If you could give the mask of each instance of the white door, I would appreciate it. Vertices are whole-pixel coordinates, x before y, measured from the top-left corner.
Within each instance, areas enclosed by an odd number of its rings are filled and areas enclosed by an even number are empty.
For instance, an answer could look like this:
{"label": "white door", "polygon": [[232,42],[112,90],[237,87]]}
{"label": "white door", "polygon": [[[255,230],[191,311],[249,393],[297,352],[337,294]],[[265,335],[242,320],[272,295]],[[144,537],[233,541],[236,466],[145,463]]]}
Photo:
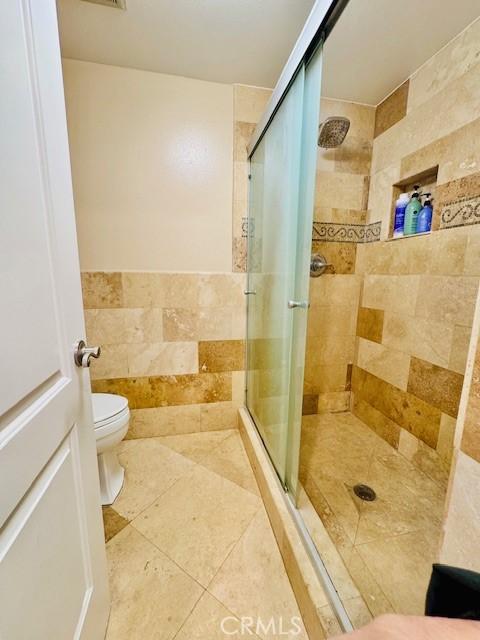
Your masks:
{"label": "white door", "polygon": [[81,294],[55,0],[0,0],[0,492],[0,640],[96,640],[104,637],[109,608],[94,434],[92,423],[88,370],[74,366],[73,344],[84,336]]}

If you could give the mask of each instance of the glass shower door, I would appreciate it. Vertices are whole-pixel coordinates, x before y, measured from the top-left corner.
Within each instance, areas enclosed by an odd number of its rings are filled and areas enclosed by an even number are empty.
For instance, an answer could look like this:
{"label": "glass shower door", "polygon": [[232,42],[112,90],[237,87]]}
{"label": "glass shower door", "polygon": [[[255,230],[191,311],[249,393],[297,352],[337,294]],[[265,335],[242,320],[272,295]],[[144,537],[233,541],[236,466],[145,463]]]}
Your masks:
{"label": "glass shower door", "polygon": [[297,486],[308,294],[308,280],[316,166],[316,144],[320,98],[321,50],[317,51],[308,67],[301,68],[270,124],[251,157],[248,255],[247,393],[247,405],[282,483],[295,495]]}

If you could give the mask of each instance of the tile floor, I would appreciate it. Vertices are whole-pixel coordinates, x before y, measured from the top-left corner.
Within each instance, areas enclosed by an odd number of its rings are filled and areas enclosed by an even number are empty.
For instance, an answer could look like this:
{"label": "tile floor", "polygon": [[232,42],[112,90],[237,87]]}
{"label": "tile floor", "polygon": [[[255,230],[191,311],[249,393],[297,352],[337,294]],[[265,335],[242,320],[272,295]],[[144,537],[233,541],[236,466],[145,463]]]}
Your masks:
{"label": "tile floor", "polygon": [[[119,457],[126,470],[125,484],[113,506],[104,508],[104,518],[112,604],[106,640],[180,640],[230,638],[232,629],[239,628],[241,618],[249,617],[267,624],[272,617],[276,620],[276,631],[255,628],[258,634],[246,634],[256,638],[308,638],[302,624],[300,634],[279,633],[279,620],[283,619],[283,631],[288,630],[291,617],[301,618],[283,563],[238,432],[234,429],[220,431],[130,440],[121,443]],[[221,621],[228,617],[226,632],[222,632]]]}
{"label": "tile floor", "polygon": [[[328,563],[334,556],[328,548],[321,549],[333,578],[340,576],[337,587],[344,602],[360,593],[373,616],[392,611],[409,614],[423,614],[424,601],[432,564],[435,560],[439,543],[446,489],[425,475],[351,413],[343,413],[303,416],[300,464],[300,478],[309,500],[314,507],[337,550],[336,567]],[[377,492],[377,499],[373,502],[365,502],[354,496],[353,486],[358,483],[368,484]],[[345,567],[354,581],[345,579]],[[338,553],[343,567],[339,574]]]}

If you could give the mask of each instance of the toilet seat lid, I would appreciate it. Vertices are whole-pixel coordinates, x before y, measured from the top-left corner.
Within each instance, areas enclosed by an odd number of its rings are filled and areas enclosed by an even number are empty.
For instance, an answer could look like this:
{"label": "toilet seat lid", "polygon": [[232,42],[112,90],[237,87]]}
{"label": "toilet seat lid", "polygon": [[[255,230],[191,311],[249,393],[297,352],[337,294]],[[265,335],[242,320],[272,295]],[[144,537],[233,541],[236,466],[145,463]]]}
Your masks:
{"label": "toilet seat lid", "polygon": [[128,408],[128,399],[120,395],[103,393],[93,393],[92,396],[93,414],[94,422],[96,424],[110,420],[123,411]]}

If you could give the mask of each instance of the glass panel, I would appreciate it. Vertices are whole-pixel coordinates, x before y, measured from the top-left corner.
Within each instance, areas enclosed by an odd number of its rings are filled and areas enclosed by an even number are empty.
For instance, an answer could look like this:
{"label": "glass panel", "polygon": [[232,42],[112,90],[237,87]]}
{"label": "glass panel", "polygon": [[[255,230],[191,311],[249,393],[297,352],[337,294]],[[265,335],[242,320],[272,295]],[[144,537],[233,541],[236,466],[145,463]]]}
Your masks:
{"label": "glass panel", "polygon": [[[247,404],[280,478],[286,487],[296,495],[297,486],[303,388],[309,272],[316,166],[316,142],[318,126],[321,73],[321,53],[319,49],[306,69],[301,69],[251,159],[250,210],[248,248],[248,291]],[[299,302],[302,306],[288,308],[289,301]]]}
{"label": "glass panel", "polygon": [[281,480],[285,483],[288,432],[289,398],[293,312],[286,306],[294,291],[297,226],[304,90],[304,69],[301,69],[251,159],[251,170],[248,251],[248,291],[252,292],[248,297],[247,352],[247,405]]}
{"label": "glass panel", "polygon": [[[320,109],[322,62],[322,47],[320,46],[306,68],[304,88],[300,181],[297,232],[297,247],[295,265],[294,300],[309,300],[310,267],[317,160],[317,143]],[[307,324],[307,309],[298,309],[293,312],[290,395],[286,484],[295,503],[297,498],[301,431]]]}

